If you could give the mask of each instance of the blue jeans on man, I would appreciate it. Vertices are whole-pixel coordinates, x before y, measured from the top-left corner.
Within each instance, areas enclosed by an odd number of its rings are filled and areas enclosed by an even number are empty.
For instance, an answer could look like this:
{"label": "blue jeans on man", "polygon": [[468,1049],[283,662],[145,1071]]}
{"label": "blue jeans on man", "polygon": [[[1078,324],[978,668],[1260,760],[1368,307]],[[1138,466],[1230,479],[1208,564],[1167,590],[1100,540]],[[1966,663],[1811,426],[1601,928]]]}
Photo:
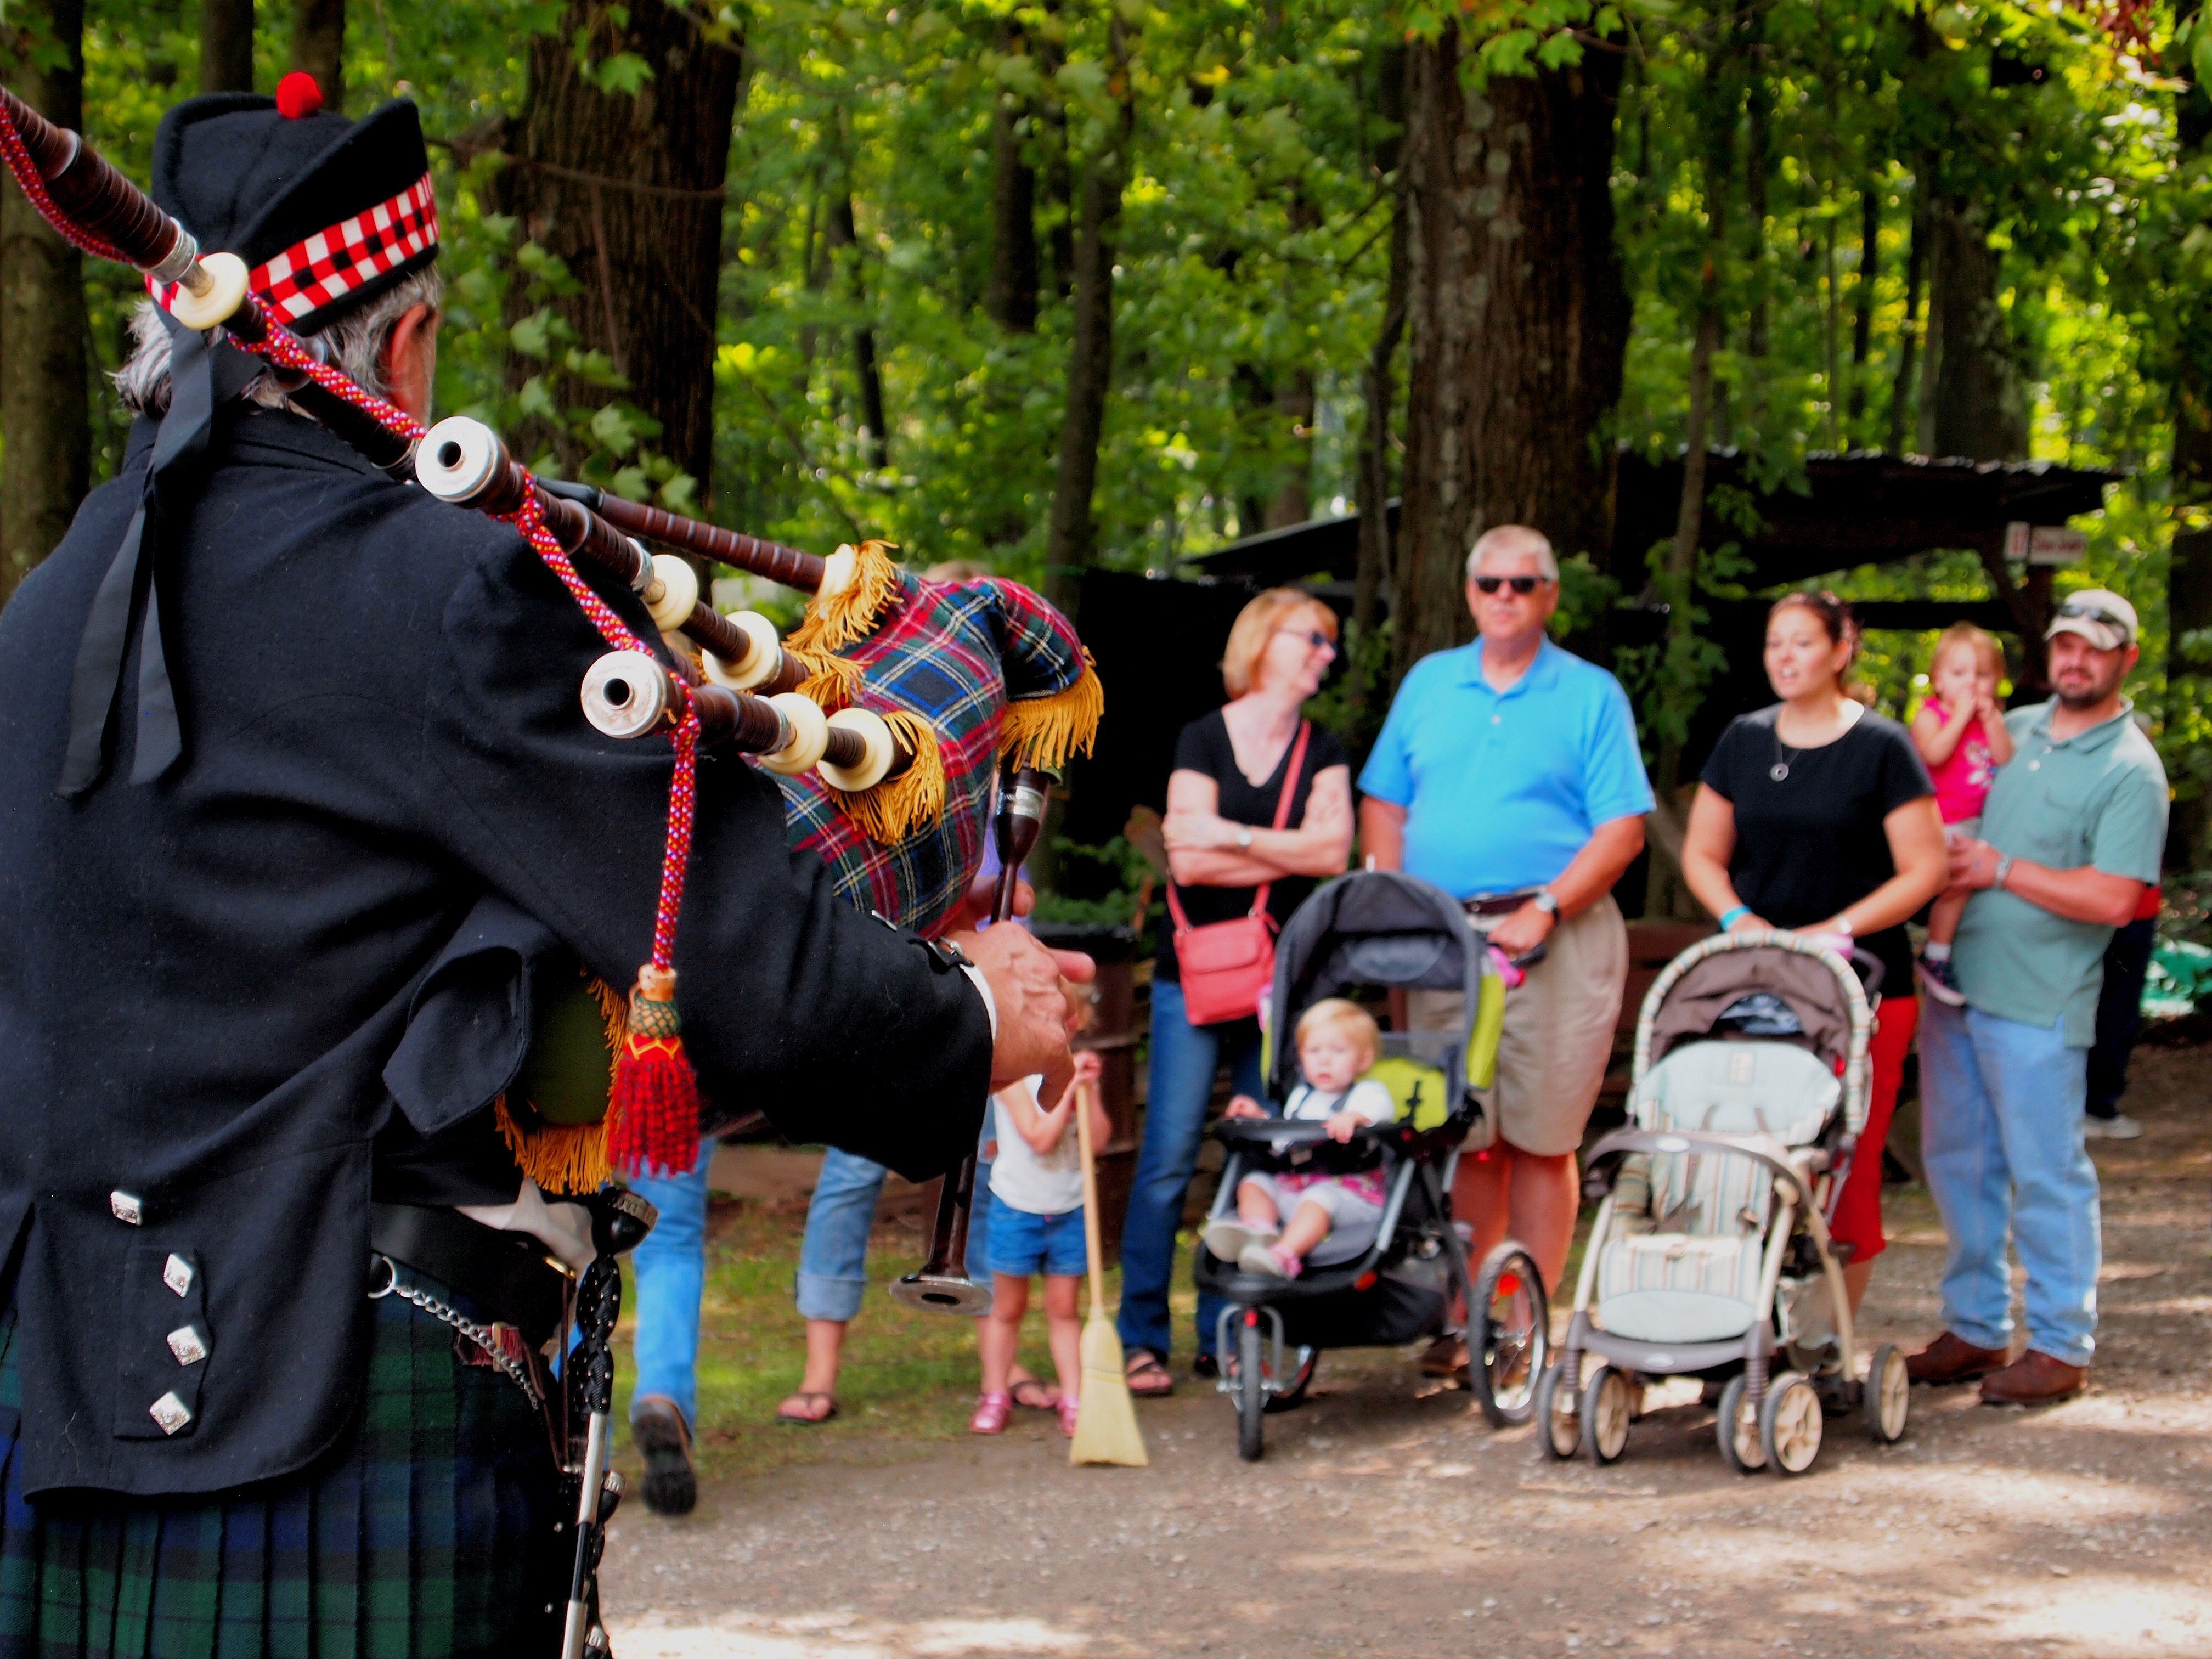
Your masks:
{"label": "blue jeans on man", "polygon": [[1948,1007],[1930,1000],[1923,1009],[1919,1035],[1923,1097],[1922,1150],[1926,1176],[1950,1241],[1941,1290],[1947,1329],[1978,1348],[2007,1350],[2014,1329],[2006,1247],[2008,1234],[2027,1272],[2026,1311],[2030,1347],[2075,1366],[2088,1366],[2094,1347],[2097,1282],[2101,1257],[2098,1179],[2082,1135],[2087,1049],[2067,1046],[2063,1022],[2045,1029],[1967,1007]]}
{"label": "blue jeans on man", "polygon": [[[866,1257],[881,1188],[888,1173],[884,1165],[834,1147],[826,1153],[809,1207],[795,1285],[796,1309],[804,1319],[849,1322],[860,1310],[866,1285]],[[987,1253],[992,1202],[988,1186],[992,1164],[979,1161],[971,1211],[965,1266],[969,1277],[983,1283],[989,1279]]]}
{"label": "blue jeans on man", "polygon": [[[1170,1301],[1178,1231],[1218,1068],[1228,1066],[1234,1091],[1257,1097],[1261,1094],[1261,1044],[1255,1019],[1203,1027],[1189,1024],[1180,984],[1163,980],[1152,987],[1151,1050],[1146,1116],[1121,1243],[1123,1287],[1117,1328],[1125,1350],[1145,1349],[1165,1359],[1172,1344]],[[1197,1313],[1197,1348],[1201,1356],[1213,1356],[1221,1299],[1202,1295]]]}

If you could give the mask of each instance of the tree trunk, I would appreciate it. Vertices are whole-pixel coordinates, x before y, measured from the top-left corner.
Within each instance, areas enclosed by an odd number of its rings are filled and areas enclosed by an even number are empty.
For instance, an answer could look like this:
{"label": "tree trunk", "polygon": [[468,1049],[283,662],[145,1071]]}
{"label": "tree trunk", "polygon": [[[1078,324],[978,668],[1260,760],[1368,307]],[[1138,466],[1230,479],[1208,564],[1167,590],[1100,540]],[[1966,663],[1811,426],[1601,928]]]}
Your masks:
{"label": "tree trunk", "polygon": [[1914,190],[1914,210],[1910,233],[1905,313],[1900,326],[1898,366],[1893,383],[1885,449],[1892,455],[1905,453],[1908,429],[1913,412],[1921,330],[1920,314],[1926,262],[1925,217],[1923,208],[1925,166],[1917,171]]}
{"label": "tree trunk", "polygon": [[[1747,138],[1745,161],[1745,203],[1749,231],[1750,298],[1746,330],[1746,354],[1755,361],[1765,357],[1770,349],[1765,239],[1770,169],[1771,92],[1763,69],[1763,52],[1757,33],[1763,29],[1763,10],[1753,17],[1752,70],[1746,87]],[[1754,404],[1763,408],[1764,397],[1754,392]]]}
{"label": "tree trunk", "polygon": [[1868,400],[1866,374],[1870,351],[1876,284],[1880,269],[1879,249],[1881,210],[1881,190],[1878,182],[1869,181],[1862,191],[1859,266],[1855,282],[1851,356],[1851,382],[1848,402],[1849,447],[1855,448],[1860,446]]}
{"label": "tree trunk", "polygon": [[200,18],[201,67],[200,90],[204,93],[230,91],[252,92],[254,85],[252,0],[201,0]]}
{"label": "tree trunk", "polygon": [[[587,346],[606,351],[629,383],[628,398],[662,423],[656,447],[693,476],[703,501],[711,480],[713,368],[725,177],[742,69],[735,42],[711,43],[682,9],[657,0],[629,0],[627,26],[616,26],[610,8],[580,0],[569,6],[559,30],[530,42],[530,90],[512,164],[500,174],[500,208],[519,216],[524,235],[565,261],[582,291],[552,302]],[[641,57],[653,74],[635,95],[602,91],[579,68],[573,42],[581,31],[595,63],[623,51]],[[580,447],[565,434],[540,432],[524,440],[525,453],[548,441],[565,463],[580,459]],[[538,368],[529,359],[513,359],[509,372],[517,383]],[[526,303],[519,283],[510,302],[512,321]]]}
{"label": "tree trunk", "polygon": [[[1024,159],[1020,124],[1028,112],[1010,91],[998,92],[994,110],[993,155],[993,239],[985,302],[987,314],[1006,329],[1033,333],[1036,326],[1041,272],[1035,213],[1036,173]],[[1001,51],[1012,51],[1024,43],[1020,30],[1009,24],[1000,36]]]}
{"label": "tree trunk", "polygon": [[1296,445],[1293,463],[1265,511],[1263,523],[1269,530],[1305,523],[1310,517],[1311,438],[1316,408],[1316,382],[1310,369],[1303,367],[1286,373],[1275,386],[1273,403],[1278,419],[1291,428]]}
{"label": "tree trunk", "polygon": [[1057,457],[1046,554],[1047,597],[1073,620],[1079,617],[1081,576],[1096,556],[1096,530],[1093,498],[1112,362],[1113,285],[1116,234],[1127,178],[1127,150],[1135,120],[1123,26],[1117,17],[1111,26],[1111,82],[1116,89],[1120,118],[1104,149],[1091,158],[1083,179],[1073,256],[1073,329],[1065,413]]}
{"label": "tree trunk", "polygon": [[[82,258],[49,228],[13,183],[0,186],[0,604],[61,538],[89,484],[92,453]],[[64,61],[41,69],[18,54],[15,88],[41,115],[73,130],[82,130],[84,0],[49,0],[44,21]]]}
{"label": "tree trunk", "polygon": [[[2185,707],[2179,690],[2195,693],[2189,702],[2202,702],[2205,667],[2212,659],[2212,307],[2185,302],[2178,324],[2170,488],[2174,523],[2167,574],[2168,644],[2166,670],[2171,709]],[[2166,864],[2168,870],[2194,873],[2212,863],[2212,809],[2203,775],[2179,772],[2170,823]],[[2176,99],[2176,134],[2184,161],[2201,157],[2212,147],[2212,100],[2203,88],[2191,86]],[[2197,296],[2185,281],[2180,292],[2190,299]],[[2199,8],[2184,7],[2184,16],[2194,15]]]}
{"label": "tree trunk", "polygon": [[[855,374],[860,398],[860,422],[866,435],[870,467],[880,471],[889,465],[887,428],[884,392],[873,328],[864,321],[854,330],[854,343]],[[866,314],[866,287],[861,266],[853,201],[848,181],[832,203],[826,246],[832,259],[839,249],[849,250],[852,301]]]}
{"label": "tree trunk", "polygon": [[345,18],[345,0],[295,0],[290,58],[291,69],[313,75],[322,92],[325,109],[342,113],[343,103],[343,52]]}
{"label": "tree trunk", "polygon": [[1495,77],[1479,93],[1462,84],[1460,41],[1449,29],[1438,42],[1410,46],[1405,167],[1409,194],[1408,313],[1412,327],[1404,491],[1395,597],[1396,671],[1470,635],[1462,574],[1469,545],[1487,527],[1517,521],[1541,529],[1564,559],[1585,551],[1604,563],[1611,552],[1615,469],[1610,445],[1600,447],[1604,420],[1620,397],[1630,311],[1613,236],[1609,174],[1621,55],[1592,50],[1581,64],[1528,77]]}
{"label": "tree trunk", "polygon": [[1931,304],[1942,342],[1935,387],[1934,455],[1986,460],[2021,459],[2028,450],[2026,405],[2009,322],[2001,303],[2002,260],[1987,239],[1988,209],[1981,202],[1944,191],[1930,204],[1936,254]]}
{"label": "tree trunk", "polygon": [[1354,732],[1364,732],[1372,687],[1360,665],[1359,651],[1377,626],[1382,592],[1391,578],[1393,545],[1389,507],[1391,488],[1391,418],[1395,403],[1395,362],[1407,319],[1409,213],[1402,160],[1402,129],[1406,111],[1407,53],[1401,46],[1392,44],[1378,53],[1375,112],[1397,131],[1377,143],[1375,170],[1390,184],[1392,203],[1384,310],[1362,380],[1365,416],[1358,477],[1358,538],[1349,645],[1352,659],[1349,698]]}

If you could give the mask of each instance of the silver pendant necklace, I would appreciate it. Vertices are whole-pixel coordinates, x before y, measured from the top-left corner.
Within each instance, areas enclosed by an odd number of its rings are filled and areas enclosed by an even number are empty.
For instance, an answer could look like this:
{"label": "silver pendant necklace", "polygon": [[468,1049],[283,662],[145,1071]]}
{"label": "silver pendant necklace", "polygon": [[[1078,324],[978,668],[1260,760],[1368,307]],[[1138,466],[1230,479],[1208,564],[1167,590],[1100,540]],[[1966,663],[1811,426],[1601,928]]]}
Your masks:
{"label": "silver pendant necklace", "polygon": [[1786,781],[1790,775],[1792,764],[1802,756],[1802,749],[1786,749],[1779,737],[1778,720],[1774,733],[1774,741],[1776,758],[1769,771],[1770,779],[1778,783]]}

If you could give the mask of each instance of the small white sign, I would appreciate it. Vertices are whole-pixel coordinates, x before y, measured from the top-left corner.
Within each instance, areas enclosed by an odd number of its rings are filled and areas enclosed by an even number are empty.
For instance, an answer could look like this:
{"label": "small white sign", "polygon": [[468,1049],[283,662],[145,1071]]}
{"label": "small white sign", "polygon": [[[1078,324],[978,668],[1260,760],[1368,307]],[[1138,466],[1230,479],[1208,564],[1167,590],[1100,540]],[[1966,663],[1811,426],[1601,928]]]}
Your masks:
{"label": "small white sign", "polygon": [[2004,557],[2033,565],[2052,566],[2074,564],[2081,562],[2087,550],[2084,532],[2063,526],[2033,526],[2021,520],[2007,524],[2004,542]]}

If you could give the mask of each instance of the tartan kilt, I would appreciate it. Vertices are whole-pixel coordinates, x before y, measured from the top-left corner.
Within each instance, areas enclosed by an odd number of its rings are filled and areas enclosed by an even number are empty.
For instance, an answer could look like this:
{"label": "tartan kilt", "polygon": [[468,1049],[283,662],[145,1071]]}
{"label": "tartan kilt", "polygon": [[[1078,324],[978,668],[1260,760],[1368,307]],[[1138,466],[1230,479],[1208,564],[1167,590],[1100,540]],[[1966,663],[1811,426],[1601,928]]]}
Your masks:
{"label": "tartan kilt", "polygon": [[300,1474],[227,1493],[165,1499],[74,1493],[25,1499],[16,1453],[20,1399],[13,1304],[0,1316],[0,1659],[128,1656],[134,1659],[436,1659],[441,1656],[555,1654],[567,1595],[574,1540],[561,1522],[557,1478],[543,1421],[519,1388],[498,1371],[461,1363],[453,1330],[394,1296],[376,1303],[362,1416],[337,1446]]}

